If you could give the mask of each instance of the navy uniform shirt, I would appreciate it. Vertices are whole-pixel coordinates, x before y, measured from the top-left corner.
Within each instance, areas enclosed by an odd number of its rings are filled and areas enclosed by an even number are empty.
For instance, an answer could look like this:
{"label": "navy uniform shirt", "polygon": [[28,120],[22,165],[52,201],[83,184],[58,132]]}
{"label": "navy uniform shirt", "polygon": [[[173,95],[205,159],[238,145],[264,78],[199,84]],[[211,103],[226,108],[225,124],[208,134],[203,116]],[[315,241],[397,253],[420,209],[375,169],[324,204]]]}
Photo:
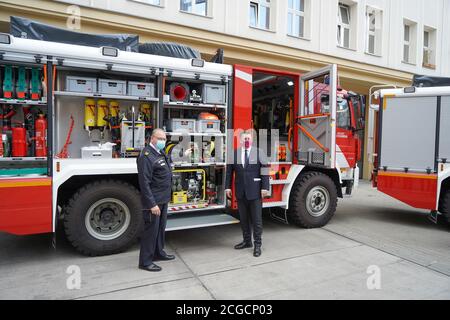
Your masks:
{"label": "navy uniform shirt", "polygon": [[170,160],[164,152],[159,152],[151,146],[147,146],[142,150],[140,155],[137,159],[138,175],[143,210],[148,210],[160,204],[165,204],[171,201],[172,185],[172,172]]}

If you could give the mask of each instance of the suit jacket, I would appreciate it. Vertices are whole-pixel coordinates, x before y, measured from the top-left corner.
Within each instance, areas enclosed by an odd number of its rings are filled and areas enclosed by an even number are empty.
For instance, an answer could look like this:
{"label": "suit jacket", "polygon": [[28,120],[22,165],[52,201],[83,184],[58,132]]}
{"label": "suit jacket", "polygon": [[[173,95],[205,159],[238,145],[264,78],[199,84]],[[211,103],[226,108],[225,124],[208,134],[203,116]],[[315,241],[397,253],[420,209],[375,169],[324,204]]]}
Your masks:
{"label": "suit jacket", "polygon": [[146,146],[142,151],[140,155],[137,159],[138,177],[143,210],[148,210],[159,204],[166,204],[171,200],[172,190],[172,170],[170,161],[165,153],[158,153],[155,149],[150,146]]}
{"label": "suit jacket", "polygon": [[268,164],[266,156],[261,153],[258,148],[252,146],[249,157],[249,165],[244,168],[242,161],[242,148],[237,149],[234,156],[234,164],[227,164],[226,183],[226,188],[231,190],[232,178],[234,172],[235,174],[235,190],[237,199],[241,199],[254,200],[261,199],[261,190],[269,190],[270,186],[269,179]]}

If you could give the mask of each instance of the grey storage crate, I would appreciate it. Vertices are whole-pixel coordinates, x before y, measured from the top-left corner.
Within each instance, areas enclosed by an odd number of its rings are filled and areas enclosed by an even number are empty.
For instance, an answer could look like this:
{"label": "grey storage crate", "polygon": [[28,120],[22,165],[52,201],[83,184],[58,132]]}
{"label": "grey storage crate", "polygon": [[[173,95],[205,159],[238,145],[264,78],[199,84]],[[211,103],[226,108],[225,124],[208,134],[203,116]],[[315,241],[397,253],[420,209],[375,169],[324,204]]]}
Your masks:
{"label": "grey storage crate", "polygon": [[197,132],[202,133],[221,133],[220,126],[220,120],[197,120]]}
{"label": "grey storage crate", "polygon": [[153,83],[139,82],[135,82],[129,81],[128,84],[128,95],[132,96],[143,97],[154,97],[155,95],[155,84]]}
{"label": "grey storage crate", "polygon": [[81,150],[82,154],[82,158],[112,158],[112,149],[107,149],[96,146],[91,146],[89,147],[83,147]]}
{"label": "grey storage crate", "polygon": [[194,133],[196,132],[196,120],[194,119],[168,119],[166,122],[166,127],[167,131],[172,132]]}
{"label": "grey storage crate", "polygon": [[203,84],[202,92],[203,102],[203,103],[208,104],[219,104],[223,105],[226,104],[226,89],[225,85],[207,84]]}
{"label": "grey storage crate", "polygon": [[126,81],[119,80],[103,79],[99,79],[99,88],[98,92],[104,94],[121,95],[125,95],[126,93]]}
{"label": "grey storage crate", "polygon": [[67,76],[66,79],[66,91],[75,92],[92,93],[96,93],[97,91],[97,79],[95,78],[80,77],[74,76]]}

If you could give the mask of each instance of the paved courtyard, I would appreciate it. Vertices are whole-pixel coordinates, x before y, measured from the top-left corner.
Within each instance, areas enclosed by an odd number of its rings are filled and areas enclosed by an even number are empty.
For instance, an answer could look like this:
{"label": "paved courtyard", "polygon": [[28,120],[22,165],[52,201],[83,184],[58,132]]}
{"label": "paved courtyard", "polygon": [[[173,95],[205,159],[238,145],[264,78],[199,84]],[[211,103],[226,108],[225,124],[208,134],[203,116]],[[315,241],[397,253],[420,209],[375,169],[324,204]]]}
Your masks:
{"label": "paved courtyard", "polygon": [[[137,269],[138,244],[122,255],[92,258],[84,257],[75,252],[63,237],[59,236],[56,250],[51,247],[50,236],[38,236],[18,237],[4,234],[0,234],[0,299],[450,299],[450,228],[444,224],[434,225],[427,218],[424,211],[410,208],[374,190],[365,181],[352,198],[340,200],[336,216],[324,229],[306,230],[264,219],[263,254],[260,258],[253,258],[251,249],[238,252],[232,248],[241,238],[239,225],[234,225],[173,232],[167,234],[167,252],[176,254],[176,261],[160,263],[164,270],[159,273],[149,273]],[[77,266],[81,272],[81,288],[72,290],[67,289],[68,271],[69,266]]]}

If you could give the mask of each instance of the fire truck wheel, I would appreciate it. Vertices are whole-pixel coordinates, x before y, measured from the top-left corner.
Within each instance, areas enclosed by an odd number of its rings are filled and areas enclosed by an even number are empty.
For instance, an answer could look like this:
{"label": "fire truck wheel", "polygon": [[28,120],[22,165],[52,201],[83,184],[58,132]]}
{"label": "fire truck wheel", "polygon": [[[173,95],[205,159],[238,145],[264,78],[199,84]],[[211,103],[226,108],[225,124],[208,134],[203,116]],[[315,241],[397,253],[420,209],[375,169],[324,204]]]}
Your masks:
{"label": "fire truck wheel", "polygon": [[308,172],[298,178],[293,187],[290,198],[290,204],[288,214],[288,218],[292,224],[305,228],[319,228],[325,226],[333,216],[335,212],[337,204],[337,190],[335,185],[331,178],[324,174],[317,172]]}
{"label": "fire truck wheel", "polygon": [[93,256],[107,255],[119,253],[124,251],[135,242],[143,225],[143,220],[141,214],[141,209],[140,196],[138,190],[133,186],[127,183],[121,181],[103,180],[86,185],[79,189],[70,200],[68,204],[64,209],[64,227],[67,238],[76,249],[84,255]]}
{"label": "fire truck wheel", "polygon": [[442,214],[447,220],[447,221],[450,225],[450,189],[448,189],[442,196],[440,200],[439,206],[439,210]]}

